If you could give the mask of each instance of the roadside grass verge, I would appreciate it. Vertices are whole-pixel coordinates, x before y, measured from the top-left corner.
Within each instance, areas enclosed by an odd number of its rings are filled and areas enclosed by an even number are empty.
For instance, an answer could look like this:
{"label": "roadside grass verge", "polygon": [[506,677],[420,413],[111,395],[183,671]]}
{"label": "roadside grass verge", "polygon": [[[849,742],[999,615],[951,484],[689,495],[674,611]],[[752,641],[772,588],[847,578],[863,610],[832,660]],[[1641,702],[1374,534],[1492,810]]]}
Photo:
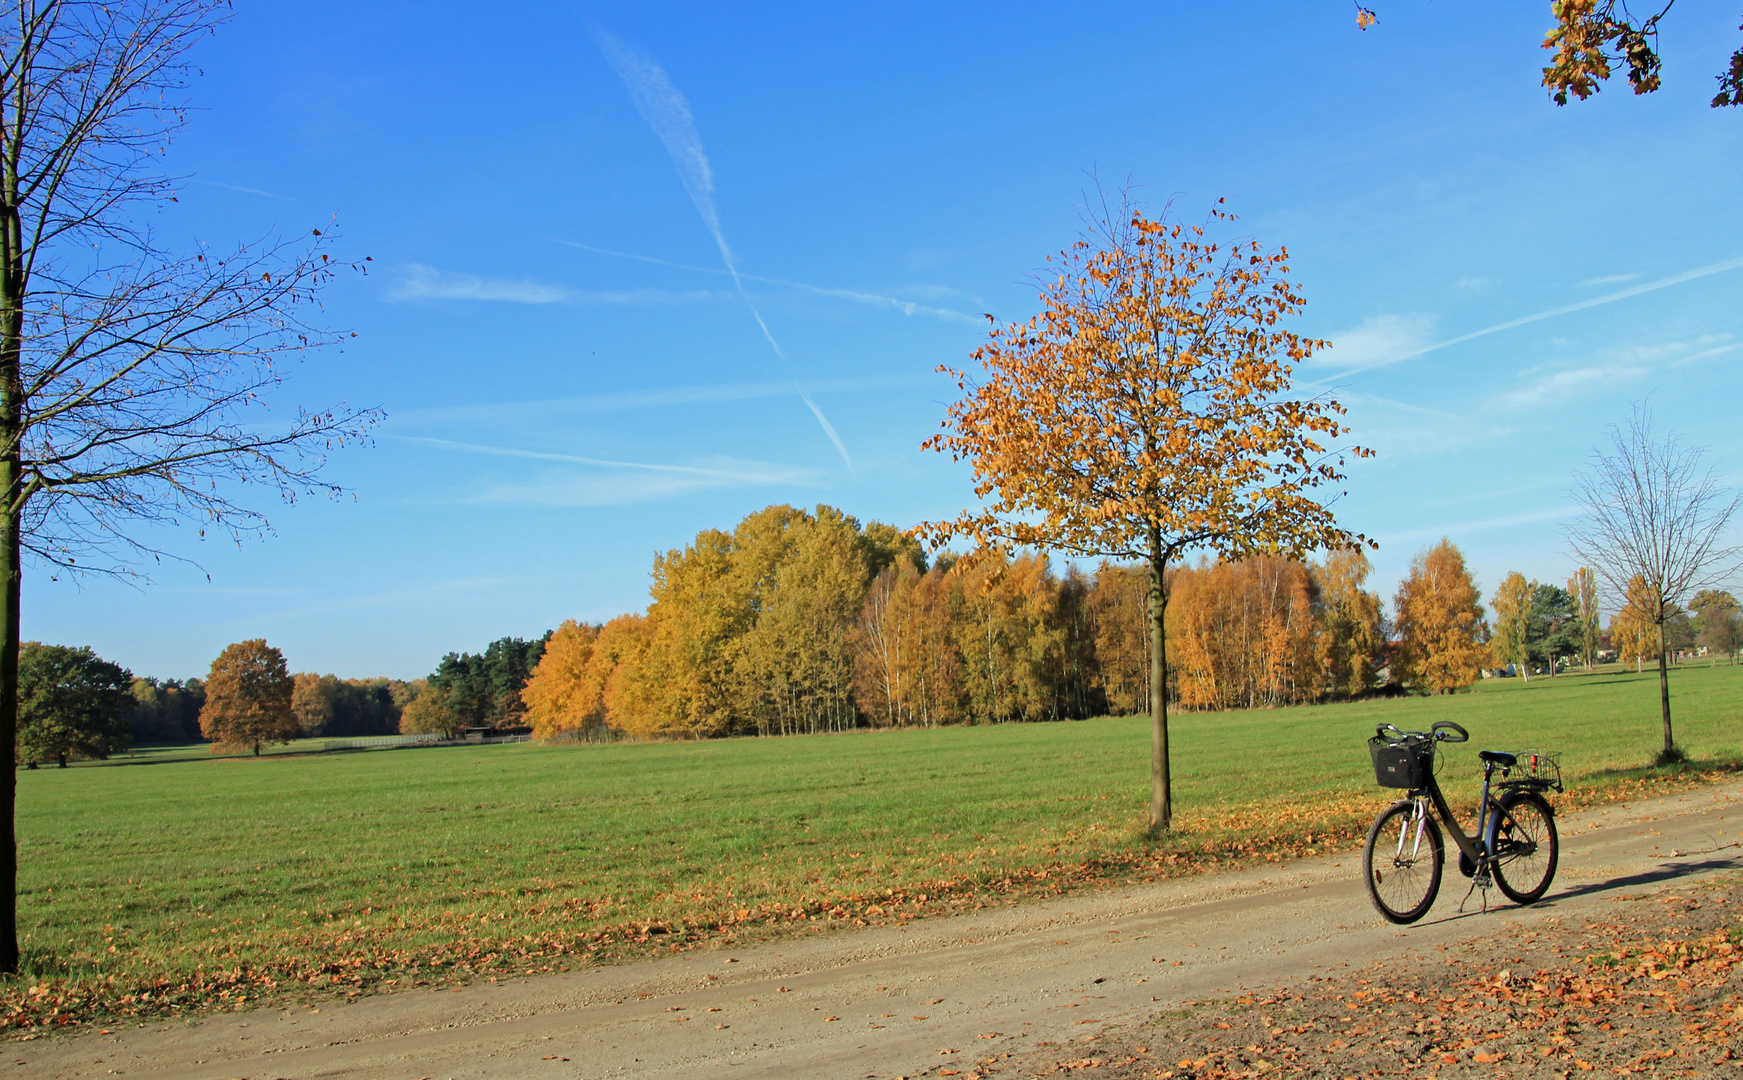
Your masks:
{"label": "roadside grass verge", "polygon": [[0,1027],[26,1032],[92,1020],[158,1016],[582,966],[957,911],[1077,889],[1348,850],[1392,794],[1374,786],[1364,741],[1381,721],[1416,730],[1449,718],[1471,729],[1472,745],[1450,749],[1441,776],[1457,807],[1471,802],[1477,747],[1558,749],[1572,788],[1562,808],[1679,790],[1743,768],[1743,668],[1687,666],[1672,675],[1677,736],[1694,761],[1673,769],[1642,768],[1658,743],[1656,675],[1621,672],[1481,684],[1473,694],[1174,717],[1175,832],[1147,840],[1147,718],[670,744],[508,745],[223,758],[173,751],[19,774],[20,915],[25,974],[0,983]]}

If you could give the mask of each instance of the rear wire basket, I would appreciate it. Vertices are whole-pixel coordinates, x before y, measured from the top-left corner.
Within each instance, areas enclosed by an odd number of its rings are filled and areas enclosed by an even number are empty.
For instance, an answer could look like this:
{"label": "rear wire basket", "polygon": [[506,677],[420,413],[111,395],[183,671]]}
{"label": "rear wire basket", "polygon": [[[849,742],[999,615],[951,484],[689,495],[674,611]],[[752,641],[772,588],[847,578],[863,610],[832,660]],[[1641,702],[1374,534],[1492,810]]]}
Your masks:
{"label": "rear wire basket", "polygon": [[1510,774],[1504,783],[1522,784],[1541,789],[1552,789],[1558,792],[1564,792],[1560,762],[1561,753],[1528,749],[1515,752],[1517,763],[1509,770]]}

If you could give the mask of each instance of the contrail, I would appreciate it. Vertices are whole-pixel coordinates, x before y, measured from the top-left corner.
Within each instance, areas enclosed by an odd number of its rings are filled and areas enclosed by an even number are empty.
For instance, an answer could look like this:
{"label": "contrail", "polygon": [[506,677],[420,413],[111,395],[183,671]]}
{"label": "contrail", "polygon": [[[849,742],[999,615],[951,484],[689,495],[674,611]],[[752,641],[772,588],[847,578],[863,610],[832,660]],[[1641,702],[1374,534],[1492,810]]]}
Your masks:
{"label": "contrail", "polygon": [[1420,348],[1383,361],[1347,370],[1306,385],[1320,385],[1333,379],[1341,379],[1422,355],[1481,337],[1538,321],[1618,301],[1704,277],[1743,267],[1743,256],[1722,262],[1681,272],[1667,277],[1572,304],[1514,319]]}
{"label": "contrail", "polygon": [[[802,290],[813,294],[848,299],[863,303],[892,307],[910,316],[919,313],[980,326],[983,320],[971,314],[946,308],[934,307],[892,297],[855,290],[822,287],[806,283],[741,272],[740,276],[745,280]],[[552,238],[553,242],[595,253],[688,271],[730,276],[730,271],[716,268],[696,266],[650,256],[612,250],[560,238]]]}
{"label": "contrail", "polygon": [[[687,102],[655,60],[636,51],[601,27],[591,27],[602,52],[628,90],[637,109],[664,144],[684,186],[716,244],[738,292],[776,355],[785,363],[790,362],[745,289],[733,254],[724,237],[714,202],[712,171]],[[853,474],[853,464],[844,444],[820,408],[795,382],[794,389],[815,416]]]}

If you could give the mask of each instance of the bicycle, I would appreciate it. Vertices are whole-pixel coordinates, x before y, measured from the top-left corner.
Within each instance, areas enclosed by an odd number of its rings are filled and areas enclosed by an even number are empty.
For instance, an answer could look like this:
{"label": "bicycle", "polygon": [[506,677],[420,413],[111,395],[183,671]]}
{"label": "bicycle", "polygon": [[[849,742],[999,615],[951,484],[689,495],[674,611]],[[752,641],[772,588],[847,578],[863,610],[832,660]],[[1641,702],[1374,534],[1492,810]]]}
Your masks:
{"label": "bicycle", "polygon": [[1444,842],[1436,817],[1443,821],[1460,853],[1460,871],[1473,882],[1459,908],[1481,887],[1485,911],[1491,882],[1512,902],[1526,906],[1540,899],[1549,888],[1557,867],[1559,846],[1552,807],[1545,796],[1548,791],[1563,791],[1557,754],[1479,750],[1484,771],[1476,834],[1469,837],[1462,831],[1435,778],[1434,765],[1439,743],[1467,743],[1469,733],[1455,722],[1433,723],[1430,732],[1407,732],[1387,723],[1379,726],[1369,744],[1378,784],[1406,790],[1406,797],[1380,814],[1369,830],[1362,861],[1369,896],[1383,917],[1396,924],[1411,924],[1426,914],[1437,896],[1443,872]]}

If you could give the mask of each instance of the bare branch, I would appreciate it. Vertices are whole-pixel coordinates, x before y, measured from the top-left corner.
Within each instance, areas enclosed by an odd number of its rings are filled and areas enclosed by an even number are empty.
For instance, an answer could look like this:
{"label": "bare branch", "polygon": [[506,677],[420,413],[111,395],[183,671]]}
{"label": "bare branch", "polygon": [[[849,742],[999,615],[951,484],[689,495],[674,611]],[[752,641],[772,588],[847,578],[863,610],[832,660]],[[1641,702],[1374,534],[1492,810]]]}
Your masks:
{"label": "bare branch", "polygon": [[1704,467],[1705,449],[1684,447],[1676,434],[1655,438],[1649,409],[1637,406],[1626,430],[1611,428],[1609,452],[1595,450],[1589,470],[1575,477],[1574,497],[1585,515],[1565,532],[1573,553],[1598,574],[1610,599],[1619,607],[1627,602],[1631,583],[1638,579],[1646,586],[1654,610],[1647,613],[1660,623],[1697,590],[1727,583],[1743,565],[1743,545],[1726,544],[1726,533],[1743,495],[1726,488],[1711,468]]}

